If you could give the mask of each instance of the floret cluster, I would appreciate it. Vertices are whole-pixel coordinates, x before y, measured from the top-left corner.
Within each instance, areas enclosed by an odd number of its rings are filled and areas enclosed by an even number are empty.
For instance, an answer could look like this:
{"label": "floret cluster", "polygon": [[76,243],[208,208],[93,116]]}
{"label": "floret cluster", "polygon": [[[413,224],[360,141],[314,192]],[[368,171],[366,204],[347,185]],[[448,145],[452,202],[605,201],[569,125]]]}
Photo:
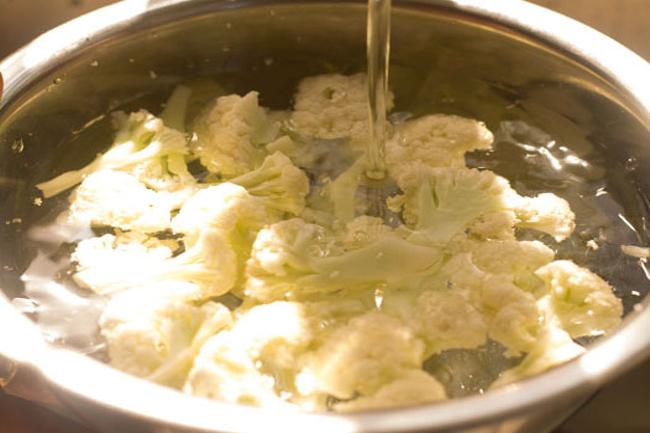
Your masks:
{"label": "floret cluster", "polygon": [[186,119],[192,89],[177,87],[159,118],[145,111],[116,115],[117,132],[113,145],[87,166],[37,185],[47,198],[71,189],[68,210],[59,216],[59,223],[90,224],[97,235],[78,242],[72,257],[75,283],[108,299],[99,324],[111,365],[125,372],[199,396],[242,404],[278,407],[296,405],[309,410],[352,411],[431,402],[447,398],[446,388],[422,367],[425,360],[451,349],[477,349],[496,341],[508,356],[522,361],[500,374],[493,388],[545,371],[584,352],[574,339],[603,334],[618,326],[623,308],[607,281],[568,260],[556,260],[554,251],[541,241],[519,241],[517,229],[535,230],[563,242],[576,227],[568,202],[550,192],[533,197],[520,196],[505,179],[490,171],[467,168],[466,152],[491,149],[493,135],[480,121],[438,113],[394,123],[387,146],[387,167],[397,186],[385,204],[392,218],[380,218],[366,213],[363,148],[367,133],[365,75],[308,77],[299,84],[291,112],[272,111],[260,106],[257,93],[219,96],[195,119]]}

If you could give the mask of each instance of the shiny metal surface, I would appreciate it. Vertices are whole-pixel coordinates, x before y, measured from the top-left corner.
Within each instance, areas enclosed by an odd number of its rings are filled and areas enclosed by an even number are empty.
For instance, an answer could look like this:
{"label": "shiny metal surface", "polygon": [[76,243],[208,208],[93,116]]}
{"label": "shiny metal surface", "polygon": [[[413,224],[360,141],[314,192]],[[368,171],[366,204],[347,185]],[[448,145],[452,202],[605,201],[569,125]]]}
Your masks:
{"label": "shiny metal surface", "polygon": [[[31,131],[47,131],[33,136],[20,157],[9,154],[9,142],[0,143],[0,173],[32,183],[70,161],[70,154],[94,152],[87,142],[60,149],[70,133],[105,112],[135,102],[157,107],[171,87],[188,76],[218,74],[239,76],[238,86],[258,89],[266,98],[264,104],[279,107],[286,105],[290,89],[299,77],[331,69],[353,70],[363,64],[364,6],[355,2],[241,1],[151,1],[128,0],[78,19],[48,33],[0,64],[0,71],[5,78],[5,94],[0,101],[0,136],[7,141]],[[578,130],[603,133],[617,146],[608,150],[613,163],[635,154],[642,174],[650,168],[648,129],[650,122],[650,89],[645,82],[650,73],[648,64],[616,43],[586,27],[545,10],[519,1],[484,2],[479,0],[435,1],[395,1],[393,53],[399,105],[420,94],[410,87],[422,84],[437,71],[457,100],[449,108],[437,93],[424,93],[432,108],[445,108],[484,119],[491,125],[500,119],[509,94],[514,92],[544,129],[561,136]],[[190,397],[130,377],[74,352],[45,345],[37,329],[0,297],[0,354],[20,363],[35,366],[51,385],[59,401],[78,417],[103,431],[327,432],[422,432],[426,431],[484,433],[546,432],[556,425],[601,384],[648,356],[650,348],[650,311],[647,298],[642,309],[631,313],[618,333],[602,341],[580,359],[535,378],[483,395],[428,406],[354,415],[307,414],[240,407]],[[4,203],[20,203],[22,191],[4,188],[0,197]],[[616,125],[623,114],[636,116],[638,124],[632,128]],[[9,276],[4,276],[1,287],[9,297],[17,293]],[[650,192],[650,179],[639,175],[637,187]],[[557,123],[558,114],[572,115],[572,127]],[[21,210],[5,205],[3,217]],[[264,58],[274,58],[273,65],[265,69]]]}
{"label": "shiny metal surface", "polygon": [[17,48],[22,46],[29,42],[34,36],[52,28],[59,24],[95,9],[116,2],[113,0],[0,0],[0,58],[5,57]]}

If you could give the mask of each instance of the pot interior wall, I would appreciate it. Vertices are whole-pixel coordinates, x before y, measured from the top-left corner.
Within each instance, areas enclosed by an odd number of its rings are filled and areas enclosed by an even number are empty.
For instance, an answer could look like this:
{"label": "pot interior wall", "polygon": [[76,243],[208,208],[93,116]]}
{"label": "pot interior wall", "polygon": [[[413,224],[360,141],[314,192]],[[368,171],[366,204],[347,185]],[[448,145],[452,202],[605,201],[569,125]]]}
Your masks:
{"label": "pot interior wall", "polygon": [[[35,222],[50,218],[60,210],[56,205],[34,206],[35,184],[65,170],[79,167],[111,144],[110,111],[145,108],[157,114],[174,86],[189,81],[203,90],[206,100],[215,93],[215,82],[228,92],[260,91],[262,104],[275,109],[290,108],[292,91],[301,77],[328,72],[352,73],[365,69],[365,9],[362,4],[341,2],[333,3],[248,4],[245,9],[231,2],[199,2],[167,8],[167,14],[152,13],[132,23],[128,31],[114,31],[101,40],[94,40],[53,67],[25,71],[28,78],[22,87],[0,103],[0,238],[2,242],[0,286],[12,298],[23,291],[19,277],[35,254],[24,241],[25,230]],[[630,243],[647,244],[647,219],[650,178],[640,174],[650,172],[648,120],[635,113],[630,97],[584,66],[527,36],[437,7],[399,2],[394,9],[391,86],[396,95],[396,111],[416,115],[433,112],[454,113],[483,120],[496,132],[503,121],[522,120],[542,130],[587,161],[604,168],[595,175],[622,206],[635,231],[624,235]],[[616,284],[628,310],[648,291],[648,282],[640,268],[633,273],[620,273],[621,266],[636,266],[616,248],[580,259]],[[488,167],[511,179],[518,190],[528,193],[547,190],[568,196],[562,180],[531,179],[526,165],[492,165],[478,157],[473,164]]]}

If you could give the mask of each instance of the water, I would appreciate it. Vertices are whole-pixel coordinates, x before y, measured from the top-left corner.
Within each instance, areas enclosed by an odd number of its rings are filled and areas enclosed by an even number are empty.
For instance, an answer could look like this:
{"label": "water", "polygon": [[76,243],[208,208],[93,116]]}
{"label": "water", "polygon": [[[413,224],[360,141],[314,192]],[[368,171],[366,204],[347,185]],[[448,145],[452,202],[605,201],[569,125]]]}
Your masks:
{"label": "water", "polygon": [[[597,272],[614,286],[617,294],[623,301],[626,313],[632,311],[650,291],[650,279],[647,274],[646,258],[621,253],[621,245],[648,245],[647,234],[629,221],[629,212],[611,191],[615,189],[611,181],[612,174],[629,172],[629,163],[623,162],[614,173],[606,169],[604,160],[597,155],[581,156],[546,132],[522,121],[501,121],[495,132],[494,150],[471,153],[466,159],[469,166],[492,170],[510,179],[520,194],[533,195],[543,192],[553,192],[568,200],[577,216],[577,229],[567,241],[557,243],[550,237],[530,231],[519,231],[518,238],[543,240],[557,251],[558,258],[568,258]],[[28,227],[34,224],[34,218],[26,218],[26,226],[21,236],[32,252],[37,251],[35,260],[28,259],[10,272],[16,274],[27,263],[31,263],[23,276],[24,293],[13,301],[15,306],[35,319],[48,339],[53,343],[78,350],[101,359],[105,358],[103,342],[97,333],[97,322],[105,300],[76,287],[69,277],[70,264],[65,255],[74,244],[74,240],[89,237],[95,234],[87,227],[44,227]],[[449,350],[426,360],[424,368],[444,384],[450,397],[456,397],[485,392],[500,372],[515,365],[519,360],[505,357],[502,346],[490,341],[486,346],[475,350]],[[32,203],[32,213],[42,222],[50,220],[68,205],[64,195],[40,204]],[[324,152],[331,154],[334,143],[322,142]],[[90,134],[96,126],[90,125],[79,134]],[[313,169],[333,171],[327,164]],[[340,170],[341,161],[331,161]],[[581,339],[580,344],[589,345],[591,341]],[[368,191],[360,191],[359,195],[369,195]]]}
{"label": "water", "polygon": [[369,116],[369,131],[367,147],[367,166],[366,176],[373,180],[381,180],[386,177],[385,156],[385,144],[388,126],[387,117],[387,105],[389,70],[390,52],[390,26],[391,0],[368,0],[367,29],[367,64],[368,86]]}

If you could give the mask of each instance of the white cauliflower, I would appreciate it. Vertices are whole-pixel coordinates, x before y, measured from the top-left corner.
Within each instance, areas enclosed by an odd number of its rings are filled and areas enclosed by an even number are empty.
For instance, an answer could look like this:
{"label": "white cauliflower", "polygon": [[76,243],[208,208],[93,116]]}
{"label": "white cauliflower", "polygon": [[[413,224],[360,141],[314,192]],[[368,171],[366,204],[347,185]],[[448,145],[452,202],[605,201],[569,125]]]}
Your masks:
{"label": "white cauliflower", "polygon": [[477,234],[479,238],[489,238],[491,234],[502,239],[510,238],[513,231],[513,222],[519,227],[531,228],[553,235],[558,241],[567,238],[575,227],[574,216],[565,200],[551,194],[542,194],[533,198],[519,196],[510,186],[508,181],[492,172],[463,168],[428,168],[421,166],[411,166],[412,170],[403,174],[397,181],[405,195],[393,199],[393,205],[401,205],[405,222],[415,229],[413,236],[418,242],[441,244],[447,243],[456,236],[466,234]]}
{"label": "white cauliflower", "polygon": [[326,211],[331,212],[339,223],[347,223],[353,220],[359,211],[358,207],[359,203],[357,199],[362,178],[366,165],[365,158],[360,158],[347,169],[326,185],[320,193],[327,199]]}
{"label": "white cauliflower", "polygon": [[515,240],[515,234],[514,228],[518,221],[515,212],[511,210],[500,210],[495,212],[489,212],[481,215],[467,226],[467,232],[471,237],[483,240]]}
{"label": "white cauliflower", "polygon": [[199,190],[191,197],[187,201],[172,221],[173,232],[185,234],[185,241],[191,245],[197,240],[201,232],[209,227],[218,230],[226,236],[232,238],[233,244],[239,241],[248,242],[253,240],[257,231],[274,219],[275,214],[269,214],[263,203],[252,196],[243,187],[230,183],[224,183]]}
{"label": "white cauliflower", "polygon": [[289,131],[287,132],[292,135],[282,135],[270,143],[265,146],[268,153],[271,154],[279,151],[288,157],[295,165],[304,169],[308,169],[311,173],[330,172],[334,171],[343,163],[354,159],[359,156],[353,149],[341,146],[341,140],[329,140],[305,137]]}
{"label": "white cauliflower", "polygon": [[125,172],[108,170],[101,170],[88,175],[77,189],[69,197],[70,209],[61,216],[71,222],[89,224],[93,226],[109,226],[125,230],[135,230],[148,233],[163,231],[169,228],[171,223],[171,213],[176,207],[177,201],[173,194],[166,192],[157,192],[148,188],[133,176]]}
{"label": "white cauliflower", "polygon": [[309,180],[302,170],[293,165],[290,159],[280,152],[276,152],[271,155],[267,156],[260,167],[230,180],[230,182],[244,187],[252,195],[261,199],[267,207],[295,215],[299,215],[305,207],[305,198],[309,191]]}
{"label": "white cauliflower", "polygon": [[596,274],[567,260],[559,260],[551,263],[537,270],[536,274],[544,281],[550,297],[548,304],[553,314],[557,316],[563,328],[574,338],[585,336],[592,336],[601,335],[614,329],[620,324],[623,309],[621,300],[616,297],[611,286]]}
{"label": "white cauliflower", "polygon": [[[454,256],[446,262],[432,280],[437,287],[450,289],[458,293],[465,294],[474,307],[480,312],[486,325],[489,337],[505,346],[509,356],[516,356],[523,352],[528,352],[533,346],[544,322],[544,314],[538,307],[536,297],[514,284],[513,276],[508,274],[491,274],[480,269],[472,262],[471,253],[461,253]],[[480,327],[474,328],[479,331]]]}
{"label": "white cauliflower", "polygon": [[[164,382],[170,381],[176,383],[184,376],[191,363],[192,356],[187,355],[186,349],[198,350],[203,341],[194,342],[195,337],[205,338],[230,324],[230,312],[220,304],[208,303],[201,307],[194,306],[190,301],[196,289],[191,283],[171,281],[138,287],[116,294],[109,302],[100,319],[101,334],[106,339],[110,364],[123,371],[145,378],[155,376],[161,368],[169,369],[169,365],[173,363],[177,367],[161,375],[160,379]],[[209,330],[202,328],[204,324],[209,324]]]}
{"label": "white cauliflower", "polygon": [[206,229],[201,234],[198,241],[182,253],[172,257],[173,251],[155,238],[123,240],[110,234],[82,241],[78,245],[71,258],[77,263],[77,272],[72,276],[77,284],[104,295],[155,282],[176,281],[185,281],[197,284],[194,299],[204,299],[226,293],[235,285],[238,269],[237,256],[223,236],[213,229]]}
{"label": "white cauliflower", "polygon": [[397,180],[415,164],[419,164],[429,167],[442,167],[465,168],[465,152],[490,149],[493,141],[493,136],[483,123],[475,120],[452,115],[437,114],[424,116],[416,119],[407,121],[397,127],[394,136],[387,142],[386,151],[386,162],[392,176]]}
{"label": "white cauliflower", "polygon": [[77,264],[76,272],[73,276],[75,282],[80,286],[91,290],[101,295],[109,294],[114,291],[136,285],[157,272],[166,260],[172,256],[173,251],[155,238],[129,241],[122,241],[114,235],[108,234],[101,236],[80,241],[70,259]]}
{"label": "white cauliflower", "polygon": [[106,153],[100,155],[88,165],[78,170],[66,172],[51,180],[36,185],[46,198],[56,195],[78,184],[89,175],[101,170],[115,170],[127,172],[133,175],[146,185],[158,191],[180,191],[194,186],[194,180],[187,171],[185,157],[188,153],[187,140],[182,133],[165,126],[162,120],[143,110],[127,115],[118,112],[114,116],[119,128],[112,146]]}
{"label": "white cauliflower", "polygon": [[444,387],[431,375],[419,369],[412,369],[401,372],[399,378],[381,387],[378,391],[371,395],[357,398],[352,400],[335,404],[334,409],[338,412],[353,412],[415,405],[429,403],[446,399],[446,395]]}
{"label": "white cauliflower", "polygon": [[476,348],[484,344],[487,339],[488,328],[481,314],[459,290],[426,290],[417,299],[409,323],[415,331],[427,344],[427,357],[448,349],[461,348],[467,349]]}
{"label": "white cauliflower", "polygon": [[372,395],[385,385],[400,378],[403,371],[421,368],[424,357],[424,345],[414,334],[411,329],[395,318],[378,312],[370,312],[354,318],[346,325],[334,330],[326,336],[322,344],[315,352],[305,354],[304,366],[297,379],[298,392],[305,395],[317,392],[329,394],[341,399],[349,399],[358,394],[362,396]]}
{"label": "white cauliflower", "polygon": [[466,229],[480,217],[494,212],[512,209],[512,198],[514,193],[506,180],[490,172],[463,168],[436,168],[422,170],[410,173],[409,177],[403,176],[400,181],[400,186],[405,193],[405,198],[403,214],[405,221],[414,228],[413,239],[423,243],[446,244],[456,236],[464,234]]}
{"label": "white cauliflower", "polygon": [[267,110],[258,105],[258,92],[250,92],[243,96],[231,95],[218,97],[214,102],[194,123],[194,130],[196,134],[196,140],[191,143],[192,151],[199,156],[201,164],[211,172],[229,178],[244,174],[254,169],[261,163],[265,156],[263,145],[274,140],[278,133],[278,124],[269,117]]}
{"label": "white cauliflower", "polygon": [[228,331],[224,331],[209,339],[195,359],[187,380],[183,388],[184,392],[193,395],[232,403],[268,407],[272,407],[284,404],[275,391],[275,383],[272,377],[258,371],[253,360],[246,351],[240,348],[240,343],[235,336]]}
{"label": "white cauliflower", "polygon": [[[304,136],[327,139],[348,138],[354,146],[363,146],[367,138],[368,132],[368,101],[367,78],[365,74],[358,74],[347,76],[336,74],[327,74],[303,79],[299,84],[297,92],[294,97],[294,109],[290,116],[290,124],[293,129]],[[393,106],[393,95],[389,91],[387,103],[387,110],[391,110]]]}
{"label": "white cauliflower", "polygon": [[522,289],[535,293],[543,289],[543,283],[539,277],[534,274],[536,270],[552,261],[555,257],[555,252],[540,241],[520,241],[508,240],[502,241],[492,240],[472,243],[471,250],[472,262],[483,271],[495,274],[503,274],[512,276],[515,284]]}
{"label": "white cauliflower", "polygon": [[235,286],[240,268],[237,254],[232,245],[230,239],[226,237],[218,230],[211,228],[207,228],[201,232],[197,242],[186,246],[186,251],[164,262],[159,270],[151,276],[166,279],[178,279],[193,282],[199,286],[200,292],[196,295],[200,299],[204,299],[225,294]]}
{"label": "white cauliflower", "polygon": [[350,250],[362,248],[380,240],[381,239],[388,236],[399,236],[395,229],[385,224],[382,218],[362,215],[347,223],[343,235],[342,243],[346,250]]}
{"label": "white cauliflower", "polygon": [[472,261],[481,269],[487,272],[498,274],[518,275],[522,273],[531,273],[554,260],[555,254],[550,248],[541,242],[537,241],[522,241],[506,240],[504,241],[494,240],[490,241],[478,242],[472,243],[471,249]]}
{"label": "white cauliflower", "polygon": [[[531,198],[520,196],[505,179],[489,171],[466,168],[465,153],[490,149],[494,137],[482,122],[451,115],[429,115],[393,125],[387,145],[387,169],[401,191],[385,201],[390,210],[401,214],[404,225],[369,216],[362,150],[368,135],[367,76],[331,74],[302,79],[295,96],[293,112],[272,112],[259,106],[257,92],[218,97],[202,112],[186,135],[188,109],[196,111],[197,99],[188,87],[178,86],[158,119],[145,111],[114,116],[119,126],[112,147],[85,167],[37,185],[48,198],[79,184],[69,199],[70,207],[54,227],[85,226],[88,232],[56,238],[78,243],[71,257],[76,284],[105,298],[108,304],[99,322],[111,365],[126,372],[194,395],[240,404],[347,412],[435,402],[446,398],[444,386],[422,369],[426,358],[435,362],[475,349],[488,353],[494,345],[504,348],[506,357],[522,357],[520,364],[502,373],[493,388],[536,374],[584,352],[571,338],[602,335],[619,325],[623,309],[611,286],[592,272],[566,260],[555,261],[555,252],[540,241],[517,241],[522,229],[535,229],[563,242],[575,229],[575,216],[565,200],[547,192]],[[186,163],[197,159],[209,172],[193,177]],[[112,229],[111,234],[93,235],[89,226]]]}
{"label": "white cauliflower", "polygon": [[[250,195],[243,187],[230,183],[223,183],[202,189],[189,198],[172,222],[172,230],[176,233],[181,233],[187,250],[185,254],[176,258],[177,262],[195,263],[197,259],[210,264],[204,277],[205,281],[214,284],[212,289],[218,289],[216,294],[225,293],[242,277],[246,260],[250,254],[250,250],[258,231],[265,225],[275,220],[278,216],[269,211],[260,200]],[[221,272],[220,268],[227,269],[227,272]]]}
{"label": "white cauliflower", "polygon": [[522,197],[516,207],[516,211],[518,219],[517,227],[530,228],[549,234],[559,242],[568,238],[575,228],[575,215],[571,210],[567,201],[551,193],[542,193],[535,197]]}
{"label": "white cauliflower", "polygon": [[185,387],[186,392],[196,395],[238,403],[256,405],[273,405],[282,404],[282,400],[278,397],[276,386],[282,385],[282,389],[291,388],[296,368],[297,356],[304,351],[313,338],[318,328],[314,319],[316,311],[310,313],[310,307],[301,303],[276,302],[271,304],[261,305],[239,314],[233,327],[211,338],[196,359]]}
{"label": "white cauliflower", "polygon": [[521,353],[529,352],[534,347],[544,325],[545,315],[538,307],[534,296],[516,286],[512,281],[512,277],[503,275],[489,277],[485,282],[481,291],[479,308],[483,313],[488,325],[490,338],[504,345],[507,349],[506,356],[517,356]]}
{"label": "white cauliflower", "polygon": [[316,225],[306,223],[300,219],[293,219],[274,224],[260,231],[253,247],[246,271],[247,277],[244,294],[266,303],[270,300],[294,298],[316,293],[330,293],[342,290],[348,291],[371,288],[381,284],[398,285],[400,281],[406,278],[414,279],[421,275],[433,272],[440,261],[441,256],[438,249],[417,245],[398,237],[385,237],[362,248],[341,253],[335,239],[328,236],[326,230]]}

